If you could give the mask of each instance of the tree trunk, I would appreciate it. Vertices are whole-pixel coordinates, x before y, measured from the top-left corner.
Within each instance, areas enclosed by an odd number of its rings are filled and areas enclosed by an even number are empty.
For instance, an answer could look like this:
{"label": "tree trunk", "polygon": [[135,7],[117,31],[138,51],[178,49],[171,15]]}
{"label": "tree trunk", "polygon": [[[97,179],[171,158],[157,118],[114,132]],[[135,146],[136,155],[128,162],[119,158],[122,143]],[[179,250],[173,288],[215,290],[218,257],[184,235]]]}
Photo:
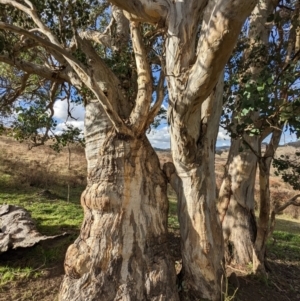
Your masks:
{"label": "tree trunk", "polygon": [[213,300],[221,300],[221,279],[223,271],[222,263],[223,255],[223,248],[221,228],[216,209],[216,191],[214,158],[215,160],[215,146],[222,103],[223,80],[221,80],[209,98],[203,103],[201,107],[190,116],[188,125],[184,125],[174,110],[170,114],[172,155],[178,176],[177,187],[174,187],[178,196],[178,207],[181,237],[181,247],[182,251],[184,288],[192,300],[202,298]]}
{"label": "tree trunk", "polygon": [[[116,133],[108,126],[109,122],[104,118],[103,123],[93,124],[93,117],[97,118],[96,110],[101,110],[98,104],[92,104],[85,125],[94,133],[87,137],[88,185],[81,197],[81,203],[84,209],[84,219],[79,237],[68,249],[65,261],[65,267],[66,275],[63,280],[59,300],[108,300],[179,300],[175,282],[176,276],[174,264],[169,256],[167,242],[167,224],[168,202],[166,192],[166,179],[159,166],[158,158],[145,136],[134,139]],[[98,156],[95,147],[98,143]]]}
{"label": "tree trunk", "polygon": [[266,274],[265,265],[265,253],[266,243],[268,235],[269,225],[270,203],[269,178],[269,173],[270,169],[271,159],[265,160],[265,158],[261,158],[259,161],[259,174],[260,196],[260,203],[258,223],[257,236],[254,249],[253,256],[253,270],[255,274]]}
{"label": "tree trunk", "polygon": [[282,132],[283,126],[279,124],[278,128],[273,131],[271,139],[269,143],[266,147],[264,155],[260,157],[258,161],[259,165],[259,175],[260,195],[259,216],[257,226],[257,235],[254,247],[253,258],[253,272],[256,274],[266,274],[265,263],[265,258],[266,244],[269,232],[270,208],[270,183],[269,183],[271,163],[279,144]]}
{"label": "tree trunk", "polygon": [[[258,143],[259,137],[249,135],[245,132],[242,137],[236,140],[232,139],[228,160],[226,166],[224,177],[220,190],[218,207],[222,225],[225,248],[226,261],[245,266],[252,261],[253,255],[253,245],[256,238],[256,224],[254,210],[254,196],[255,180],[257,164]],[[274,7],[271,0],[262,0],[257,4],[251,15],[248,35],[250,46],[244,53],[245,61],[249,60],[249,56],[252,50],[259,46],[264,46],[268,45],[270,27],[266,25],[267,19]],[[236,107],[237,111],[233,113],[232,121],[234,130],[238,124],[243,124],[244,120],[251,118],[253,125],[258,121],[259,113],[254,111],[244,117],[240,116],[238,108],[243,100],[237,97],[236,102]],[[257,62],[256,60],[249,64],[247,72],[251,77],[252,82],[256,80],[264,66],[264,59],[262,58]],[[251,104],[248,105],[254,107],[255,99],[250,99]],[[239,117],[237,121],[236,117]]]}
{"label": "tree trunk", "polygon": [[[256,227],[254,201],[254,193],[257,158],[251,149],[245,149],[241,153],[240,148],[242,144],[241,138],[236,140],[232,140],[224,178],[220,189],[218,206],[220,218],[222,226],[225,248],[225,256],[227,263],[232,263],[240,265],[246,265],[250,262],[252,262],[253,246],[256,236]],[[251,143],[257,150],[257,137],[253,137]]]}

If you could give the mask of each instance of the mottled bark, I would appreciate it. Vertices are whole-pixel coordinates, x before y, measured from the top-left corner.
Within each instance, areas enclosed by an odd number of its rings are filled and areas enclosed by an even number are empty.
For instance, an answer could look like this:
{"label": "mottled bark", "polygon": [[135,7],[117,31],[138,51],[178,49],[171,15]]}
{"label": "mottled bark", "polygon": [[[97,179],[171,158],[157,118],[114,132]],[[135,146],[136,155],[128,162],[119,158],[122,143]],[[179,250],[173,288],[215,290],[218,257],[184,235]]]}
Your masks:
{"label": "mottled bark", "polygon": [[[256,236],[256,224],[254,210],[254,190],[256,173],[257,159],[256,155],[249,148],[240,153],[240,148],[242,143],[240,139],[236,140],[232,140],[224,178],[220,189],[218,207],[223,233],[225,249],[225,255],[226,261],[241,265],[245,265],[252,261],[253,246]],[[256,136],[254,137],[252,143],[249,141],[256,150],[258,145]]]}
{"label": "mottled bark", "polygon": [[[221,284],[223,249],[223,242],[219,220],[216,211],[216,190],[214,168],[214,161],[215,141],[217,133],[222,101],[218,100],[213,91],[234,46],[244,21],[255,5],[257,1],[188,1],[180,2],[176,1],[170,5],[170,13],[166,21],[167,27],[166,52],[166,75],[168,83],[169,99],[169,120],[171,127],[171,143],[172,155],[177,174],[181,182],[181,188],[179,194],[179,214],[183,263],[184,283],[189,294],[195,298],[206,298],[212,300],[217,300],[221,298]],[[201,21],[201,30],[199,26]]]}
{"label": "mottled bark", "polygon": [[283,126],[280,128],[273,131],[271,139],[269,143],[266,147],[266,152],[258,159],[259,173],[260,196],[259,209],[259,215],[257,225],[257,234],[254,246],[253,257],[253,272],[256,274],[266,274],[265,261],[265,255],[267,239],[269,235],[270,207],[270,171],[272,160],[279,145],[280,140],[282,132]]}
{"label": "mottled bark", "polygon": [[[59,300],[80,300],[84,301],[93,300],[178,300],[178,296],[175,281],[176,276],[174,264],[170,258],[167,245],[167,220],[168,202],[166,194],[166,179],[159,166],[158,158],[145,136],[137,139],[118,134],[110,127],[106,116],[102,122],[93,123],[93,118],[101,109],[98,103],[87,105],[91,110],[86,119],[86,126],[93,135],[87,136],[88,184],[81,197],[81,203],[84,209],[84,219],[79,237],[68,249],[65,261],[65,275],[60,292]],[[94,148],[97,143],[99,148]]]}
{"label": "mottled bark", "polygon": [[205,298],[218,301],[221,297],[221,285],[223,250],[221,228],[216,209],[216,190],[214,165],[215,153],[215,145],[222,103],[223,80],[222,79],[211,95],[203,104],[200,109],[191,114],[187,129],[180,121],[180,117],[171,111],[171,139],[172,153],[178,177],[172,176],[173,172],[169,169],[167,173],[178,195],[178,205],[181,239],[184,287],[190,298]]}
{"label": "mottled bark", "polygon": [[[225,172],[219,195],[218,208],[222,225],[225,247],[226,261],[245,266],[252,261],[253,253],[253,244],[256,238],[256,224],[254,210],[254,195],[258,148],[260,147],[258,136],[249,136],[246,132],[240,138],[232,139],[229,155],[225,168]],[[271,0],[264,0],[259,2],[253,11],[250,18],[249,33],[248,37],[251,46],[245,52],[243,57],[247,60],[253,48],[267,45],[270,27],[266,25],[267,19],[273,8],[273,4]],[[239,124],[243,124],[244,120],[251,118],[253,125],[257,122],[259,115],[257,112],[252,112],[246,116],[241,116],[237,110],[233,115],[232,120],[233,125],[232,129],[233,133]],[[261,59],[259,64],[255,59],[250,65],[247,71],[251,76],[253,82],[259,75],[264,63],[264,59]],[[236,103],[236,109],[242,104],[238,97]],[[255,99],[250,99],[250,107],[255,103]]]}

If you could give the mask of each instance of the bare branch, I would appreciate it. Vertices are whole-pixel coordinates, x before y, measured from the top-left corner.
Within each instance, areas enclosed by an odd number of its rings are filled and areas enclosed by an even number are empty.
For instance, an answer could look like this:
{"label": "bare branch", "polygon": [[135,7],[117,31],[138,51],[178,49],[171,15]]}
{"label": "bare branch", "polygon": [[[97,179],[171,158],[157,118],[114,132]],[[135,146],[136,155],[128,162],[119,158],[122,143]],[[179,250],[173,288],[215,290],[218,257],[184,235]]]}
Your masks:
{"label": "bare branch", "polygon": [[267,144],[265,153],[264,153],[263,157],[266,158],[273,158],[280,142],[281,135],[282,135],[283,126],[282,124],[278,130],[277,128],[273,130],[270,142]]}
{"label": "bare branch", "polygon": [[5,107],[14,103],[17,99],[24,91],[28,85],[28,80],[30,76],[30,74],[26,73],[21,77],[21,86],[16,89],[15,89],[14,93],[5,93],[4,97],[2,97],[0,106],[0,110],[4,107]]}
{"label": "bare branch", "polygon": [[[74,57],[65,49],[59,45],[56,45],[56,44],[42,38],[26,30],[16,26],[7,23],[1,22],[0,23],[0,29],[8,30],[19,34],[22,35],[26,36],[39,43],[40,46],[47,48],[47,50],[53,50],[58,53],[59,53],[65,57],[65,58],[76,71],[78,74],[83,80],[83,82],[86,82],[88,77],[87,72],[85,68],[81,62],[80,62]],[[0,4],[2,0],[0,0]]]}
{"label": "bare branch", "polygon": [[170,2],[167,0],[125,0],[127,1],[119,0],[109,0],[109,2],[126,11],[130,14],[129,19],[137,21],[142,21],[152,23],[163,23],[167,16],[170,8]]}
{"label": "bare branch", "polygon": [[188,80],[186,86],[186,96],[189,101],[188,105],[193,104],[191,107],[195,105],[199,105],[210,95],[211,91],[216,84],[223,69],[231,53],[246,18],[250,13],[258,1],[256,0],[247,1],[239,0],[224,0],[220,1],[214,1],[215,5],[209,4],[206,8],[204,14],[204,18],[200,35],[201,37],[198,43],[197,56],[197,60],[191,69],[188,74]]}
{"label": "bare branch", "polygon": [[[123,115],[128,116],[131,111],[127,111],[129,108],[128,103],[125,99],[120,88],[121,85],[119,80],[113,72],[107,66],[100,57],[92,46],[90,42],[77,37],[78,42],[88,58],[89,70],[95,80],[100,88],[104,91],[105,97],[110,101],[112,108],[115,112],[119,112]],[[105,98],[103,102],[106,102]]]}
{"label": "bare branch", "polygon": [[54,70],[45,66],[42,66],[27,62],[17,58],[15,59],[10,58],[8,55],[0,55],[0,62],[3,62],[9,65],[13,66],[30,74],[36,74],[46,79],[62,83],[65,81],[69,82],[69,77],[63,72],[57,72]]}
{"label": "bare branch", "polygon": [[159,111],[163,102],[165,94],[164,91],[164,81],[165,79],[163,70],[161,70],[159,81],[156,90],[156,98],[157,98],[155,103],[151,109],[148,115],[146,127],[148,128],[152,122],[153,122]]}
{"label": "bare branch", "polygon": [[132,124],[134,129],[140,131],[145,129],[146,122],[150,107],[152,95],[152,87],[151,72],[149,64],[147,60],[147,54],[143,44],[142,37],[140,32],[139,23],[131,22],[131,31],[133,48],[135,55],[137,69],[137,73],[138,79],[137,78],[138,88],[137,95],[134,109],[132,111],[130,117],[131,124]]}
{"label": "bare branch", "polygon": [[[88,31],[84,31],[79,33],[79,36],[83,39],[84,39],[95,42],[95,43],[104,45],[105,46],[111,48],[113,47],[112,44],[111,36],[97,31],[90,30]],[[75,43],[75,41],[74,40],[70,46],[71,49]]]}
{"label": "bare branch", "polygon": [[163,166],[163,170],[166,176],[168,181],[176,193],[178,197],[181,195],[182,191],[182,182],[179,176],[177,175],[175,167],[173,163],[171,162],[166,162]]}
{"label": "bare branch", "polygon": [[[271,215],[270,222],[269,236],[271,236],[275,228],[276,218],[275,220],[276,215],[284,210],[288,207],[292,205],[296,206],[300,206],[300,194],[298,194],[294,196],[284,204],[278,207],[275,207],[272,211]],[[296,200],[299,198],[299,201]]]}
{"label": "bare branch", "polygon": [[[277,214],[284,210],[291,205],[298,206],[300,206],[300,194],[298,194],[294,196],[284,204],[279,207],[275,208],[275,211],[274,209],[275,214]],[[299,202],[297,202],[297,200],[299,197]]]}
{"label": "bare branch", "polygon": [[90,89],[92,90],[102,105],[117,131],[132,136],[133,134],[125,124],[117,113],[113,108],[109,100],[99,86],[96,79],[94,78],[93,73],[89,70],[80,62],[74,57],[65,49],[58,45],[52,43],[23,29],[16,26],[1,22],[0,23],[0,29],[4,29],[9,30],[16,33],[27,36],[32,39],[38,42],[42,46],[48,49],[51,49],[63,55],[69,64],[77,74],[81,81]]}

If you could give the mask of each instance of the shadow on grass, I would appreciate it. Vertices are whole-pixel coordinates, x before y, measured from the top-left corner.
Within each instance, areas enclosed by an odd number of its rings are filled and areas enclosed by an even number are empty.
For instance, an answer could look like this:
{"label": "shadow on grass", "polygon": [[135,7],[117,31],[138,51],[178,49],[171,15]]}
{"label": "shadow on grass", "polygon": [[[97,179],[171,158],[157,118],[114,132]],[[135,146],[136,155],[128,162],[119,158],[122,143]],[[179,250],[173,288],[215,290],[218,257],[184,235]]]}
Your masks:
{"label": "shadow on grass", "polygon": [[18,270],[26,268],[30,268],[36,270],[41,270],[49,268],[49,267],[58,266],[62,273],[63,271],[63,263],[66,251],[69,245],[73,243],[79,233],[73,234],[41,242],[37,244],[32,247],[26,248],[20,248],[13,250],[9,250],[1,254],[0,255],[0,267],[4,267],[8,270]]}
{"label": "shadow on grass", "polygon": [[290,219],[289,220],[285,219],[283,219],[279,216],[280,217],[276,218],[276,225],[275,227],[276,231],[284,231],[289,233],[296,234],[300,235],[300,224],[299,220],[294,220],[294,221]]}
{"label": "shadow on grass", "polygon": [[[299,277],[300,273],[300,266],[296,262],[288,264],[284,262],[276,260],[277,261],[268,260],[268,264],[271,269],[267,276],[259,276],[253,275],[237,276],[239,287],[238,291],[234,300],[241,301],[264,300],[285,301],[300,300],[300,281]],[[231,286],[230,291],[231,295],[235,290]]]}

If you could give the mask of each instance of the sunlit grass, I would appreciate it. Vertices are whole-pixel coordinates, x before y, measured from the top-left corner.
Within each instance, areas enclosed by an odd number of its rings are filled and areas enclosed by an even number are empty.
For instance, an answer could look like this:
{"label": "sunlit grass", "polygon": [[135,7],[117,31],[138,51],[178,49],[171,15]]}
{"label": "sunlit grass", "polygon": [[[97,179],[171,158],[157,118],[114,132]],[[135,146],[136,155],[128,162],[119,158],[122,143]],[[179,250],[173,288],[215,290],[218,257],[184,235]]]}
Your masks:
{"label": "sunlit grass", "polygon": [[168,227],[174,229],[179,229],[179,224],[177,212],[177,201],[175,198],[169,197],[169,206],[168,223]]}
{"label": "sunlit grass", "polygon": [[41,271],[31,268],[33,267],[29,267],[19,268],[21,267],[14,268],[7,266],[0,266],[0,287],[8,283],[9,282],[22,279],[35,278],[39,277],[41,275]]}
{"label": "sunlit grass", "polygon": [[299,265],[300,259],[300,221],[289,217],[284,215],[279,215],[276,219],[276,227],[271,239],[269,239],[267,246],[268,253],[275,255],[277,259],[288,261],[296,261]]}

